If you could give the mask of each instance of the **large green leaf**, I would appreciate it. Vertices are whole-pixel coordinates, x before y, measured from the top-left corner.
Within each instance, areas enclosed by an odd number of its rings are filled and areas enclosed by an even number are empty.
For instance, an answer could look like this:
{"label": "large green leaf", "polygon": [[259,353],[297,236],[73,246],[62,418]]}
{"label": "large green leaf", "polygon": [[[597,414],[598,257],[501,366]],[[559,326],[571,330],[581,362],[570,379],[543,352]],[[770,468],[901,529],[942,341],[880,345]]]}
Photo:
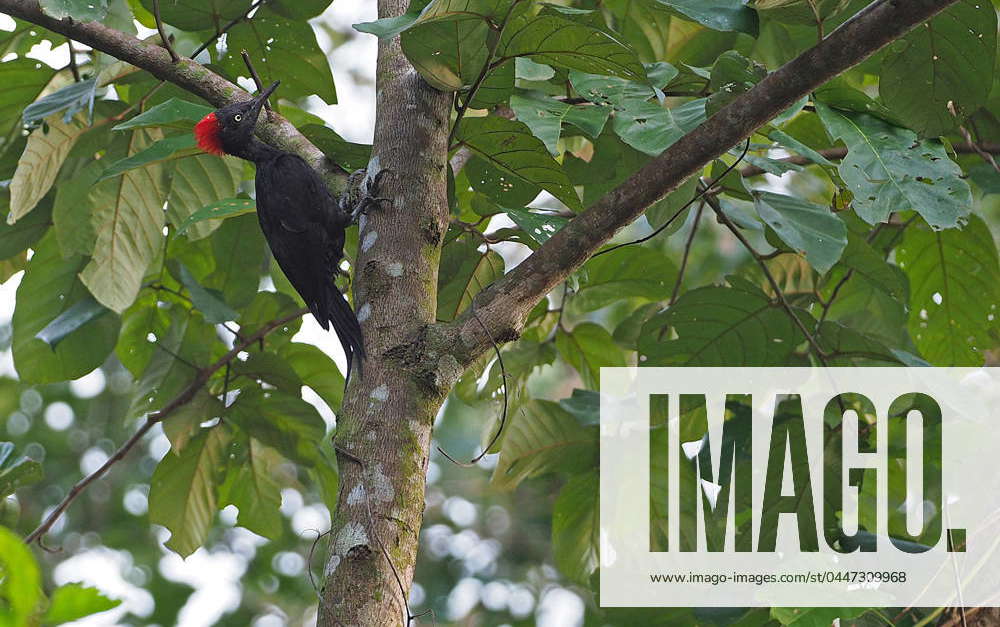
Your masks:
{"label": "large green leaf", "polygon": [[574,416],[552,401],[531,400],[512,416],[502,438],[500,454],[491,480],[494,486],[503,490],[511,490],[525,479],[553,472],[569,472],[591,467],[597,460],[597,431],[595,426],[582,426]]}
{"label": "large green leaf", "polygon": [[283,519],[280,511],[281,499],[280,487],[275,477],[283,458],[273,449],[250,437],[230,461],[228,475],[221,491],[220,505],[233,504],[239,509],[237,524],[264,537],[276,539],[281,535],[283,528]]}
{"label": "large green leaf", "polygon": [[726,31],[738,31],[756,37],[758,30],[758,20],[756,12],[746,6],[744,0],[656,0],[659,4],[669,8],[703,25],[715,30]]}
{"label": "large green leaf", "polygon": [[[211,155],[202,155],[181,160],[177,163],[173,170],[167,208],[167,220],[177,228],[179,233],[183,228],[190,240],[196,240],[208,236],[221,225],[221,219],[201,220],[193,220],[194,215],[203,208],[221,200],[234,197],[242,177],[242,163],[234,157],[219,158]],[[251,210],[255,204],[250,202]],[[215,216],[221,218],[228,214]]]}
{"label": "large green leaf", "polygon": [[1000,301],[1000,272],[996,247],[987,225],[974,214],[961,230],[935,231],[915,225],[910,226],[896,252],[897,263],[905,270],[910,283],[910,332],[923,357],[936,366],[982,366],[985,351],[996,349],[999,327],[997,305]]}
{"label": "large green leaf", "polygon": [[347,172],[352,172],[366,167],[371,158],[372,145],[368,144],[349,142],[344,139],[329,127],[317,124],[308,124],[298,129],[305,136],[331,160]]}
{"label": "large green leaf", "polygon": [[671,111],[654,102],[627,100],[620,111],[617,111],[613,121],[613,129],[626,144],[650,156],[657,156],[686,133],[676,122]]}
{"label": "large green leaf", "polygon": [[[181,235],[193,231],[197,226],[206,223],[212,226],[209,232],[214,232],[224,219],[256,212],[256,203],[254,199],[237,197],[238,198],[225,198],[208,203],[193,212],[177,225],[176,235]],[[171,212],[171,206],[168,204],[168,216]],[[191,235],[190,239],[199,239],[198,237]],[[211,225],[214,221],[218,221],[218,225]]]}
{"label": "large green leaf", "polygon": [[597,323],[585,322],[575,326],[571,331],[558,330],[556,337],[556,347],[564,359],[577,370],[585,386],[592,389],[599,388],[601,367],[623,367],[627,365],[624,352],[614,341],[610,333]]}
{"label": "large green leaf", "polygon": [[314,94],[328,104],[335,104],[337,100],[334,82],[327,57],[319,46],[311,26],[305,20],[290,20],[276,13],[265,5],[255,13],[252,20],[245,21],[231,29],[227,36],[228,51],[221,61],[222,67],[234,75],[246,75],[246,69],[240,54],[243,49],[247,50],[263,80],[267,83],[280,78],[281,84],[277,97],[295,100]]}
{"label": "large green leaf", "polygon": [[433,22],[404,32],[401,37],[401,45],[405,55],[425,80],[434,87],[443,91],[455,91],[472,86],[490,56],[485,43],[490,30],[486,22],[481,20],[463,20],[448,22]]}
{"label": "large green leaf", "polygon": [[545,242],[568,222],[567,218],[549,214],[533,212],[525,209],[506,209],[507,216],[520,227],[531,239],[540,244]]}
{"label": "large green leaf", "polygon": [[564,123],[572,124],[581,130],[590,137],[595,139],[599,136],[610,113],[609,108],[580,105],[572,105],[562,102],[540,92],[525,92],[511,96],[510,105],[519,120],[525,123],[539,139],[541,139],[552,154],[558,154],[557,145]]}
{"label": "large green leaf", "polygon": [[149,519],[151,523],[163,525],[171,532],[171,537],[166,546],[186,558],[204,543],[217,511],[216,495],[226,447],[231,437],[222,424],[205,430],[192,439],[179,455],[170,450],[158,464],[150,481],[149,500]]}
{"label": "large green leaf", "polygon": [[796,627],[827,627],[834,624],[845,624],[857,618],[866,612],[868,608],[850,608],[846,607],[834,608],[802,608],[774,607],[770,610],[772,618],[776,620],[782,625],[790,625]]}
{"label": "large green leaf", "polygon": [[72,83],[38,100],[25,108],[22,118],[23,123],[27,125],[39,122],[45,118],[61,112],[63,121],[67,123],[79,112],[85,109],[87,113],[87,120],[92,118],[97,86],[97,77],[92,78]]}
{"label": "large green leaf", "polygon": [[10,442],[0,442],[0,501],[21,487],[35,483],[41,480],[43,476],[43,469],[39,462],[23,456],[14,456],[14,444]]}
{"label": "large green leaf", "polygon": [[[3,220],[0,224],[0,259],[7,259],[27,249],[39,240],[47,231],[53,219],[51,198],[44,198],[36,209],[12,225]],[[7,209],[9,198],[8,191],[0,188],[0,215]]]}
{"label": "large green leaf", "polygon": [[29,548],[19,536],[5,527],[0,526],[0,606],[5,610],[0,616],[0,624],[4,627],[19,627],[33,624],[32,616],[42,596],[42,578],[37,564]]}
{"label": "large green leaf", "polygon": [[[121,313],[136,299],[147,266],[162,249],[164,215],[163,206],[166,195],[165,173],[161,164],[153,163],[142,167],[128,170],[118,177],[99,183],[92,192],[95,209],[92,220],[97,236],[94,252],[90,262],[79,275],[98,301],[113,311]],[[142,151],[161,136],[155,129],[139,129],[130,133],[128,154],[132,155]]]}
{"label": "large green leaf", "polygon": [[79,138],[88,129],[77,119],[65,124],[59,116],[53,116],[47,120],[46,124],[34,130],[30,135],[23,153],[18,161],[17,169],[10,184],[11,200],[7,221],[12,224],[32,210],[50,189],[70,150]]}
{"label": "large green leaf", "polygon": [[598,566],[600,540],[599,475],[595,469],[575,476],[562,487],[553,508],[552,519],[552,549],[556,565],[562,573],[572,581],[585,585]]}
{"label": "large green leaf", "polygon": [[[78,255],[89,256],[93,253],[97,235],[91,219],[97,194],[91,194],[97,179],[105,168],[99,159],[89,163],[70,179],[61,181],[56,187],[56,192],[52,215],[52,219],[60,248],[64,255]],[[38,211],[34,211],[20,223],[29,219]]]}
{"label": "large green leaf", "polygon": [[324,422],[313,406],[300,398],[274,390],[265,391],[258,388],[244,389],[235,402],[227,411],[226,420],[263,443],[276,449],[284,456],[298,463],[312,467],[319,459],[317,444],[324,437],[326,429]]}
{"label": "large green leaf", "polygon": [[456,135],[456,140],[496,168],[525,182],[541,187],[573,209],[581,209],[581,204],[568,178],[559,165],[549,154],[543,143],[523,123],[494,116],[463,120]]}
{"label": "large green leaf", "polygon": [[[161,16],[164,21],[182,30],[189,31],[196,31],[220,28],[230,21],[243,15],[250,8],[246,0],[167,0],[160,2]],[[142,6],[152,14],[153,8],[153,0],[141,0]]]}
{"label": "large green leaf", "polygon": [[42,340],[48,344],[54,349],[64,339],[78,329],[108,313],[109,310],[89,296],[75,303],[63,312],[36,334],[37,338]]}
{"label": "large green leaf", "polygon": [[216,290],[207,289],[198,283],[197,279],[193,276],[186,266],[181,263],[179,269],[181,282],[188,291],[192,303],[197,310],[201,312],[206,321],[210,323],[220,323],[239,319],[239,313],[230,308],[222,299],[221,294]]}
{"label": "large green leaf", "polygon": [[499,254],[490,249],[479,252],[480,242],[473,239],[462,239],[445,246],[442,252],[438,281],[438,301],[437,316],[440,321],[451,321],[467,308],[476,294],[504,274],[504,260]]}
{"label": "large green leaf", "polygon": [[[640,354],[645,355],[645,366],[689,365],[712,366],[784,366],[789,356],[803,339],[801,333],[784,310],[769,299],[760,289],[746,281],[730,277],[731,287],[707,286],[686,292],[668,309],[650,319],[643,328],[639,343]],[[676,331],[678,338],[670,340],[670,328]]]}
{"label": "large green leaf", "polygon": [[958,165],[951,160],[940,141],[918,140],[912,131],[893,126],[873,116],[834,110],[818,102],[816,107],[827,130],[833,138],[843,140],[849,150],[837,169],[854,197],[853,206],[858,215],[871,224],[886,221],[892,212],[911,210],[918,212],[931,226],[948,229],[962,223],[971,208],[971,192]]}
{"label": "large green leaf", "polygon": [[49,607],[45,614],[44,619],[45,624],[57,625],[73,621],[112,609],[120,605],[123,601],[110,599],[103,595],[98,589],[85,586],[79,583],[69,583],[55,589],[51,595]]}
{"label": "large green leaf", "polygon": [[200,154],[200,151],[196,148],[194,135],[188,134],[182,134],[168,137],[154,141],[141,150],[137,151],[125,158],[110,164],[100,177],[99,182],[112,178],[130,170],[176,158],[185,157]]}
{"label": "large green leaf", "polygon": [[153,126],[174,128],[190,131],[192,126],[213,110],[210,107],[175,98],[171,98],[126,121],[114,126],[112,130],[119,131]]}
{"label": "large green leaf", "polygon": [[661,252],[643,247],[636,246],[625,248],[594,258],[586,263],[580,276],[580,288],[569,303],[574,311],[587,312],[617,303],[626,298],[639,298],[652,301],[665,300],[670,296],[676,276],[676,269],[672,261]]}
{"label": "large green leaf", "polygon": [[260,269],[266,254],[266,245],[255,215],[240,215],[226,220],[210,237],[216,266],[212,274],[203,281],[203,286],[220,291],[223,295],[223,299],[229,306],[239,309],[245,306],[255,297],[259,283]]}
{"label": "large green leaf", "polygon": [[313,389],[335,412],[341,405],[345,384],[344,378],[331,358],[319,348],[310,344],[295,342],[289,342],[280,347],[279,354],[292,368],[304,384]]}
{"label": "large green leaf", "polygon": [[118,335],[119,319],[117,315],[105,316],[66,335],[55,348],[35,336],[59,316],[90,295],[76,276],[87,262],[85,258],[74,256],[64,259],[60,253],[54,233],[50,232],[38,243],[17,291],[13,321],[13,354],[15,366],[21,379],[26,382],[45,383],[78,378],[101,365],[113,348]]}
{"label": "large green leaf", "polygon": [[843,221],[826,206],[810,202],[796,197],[768,192],[754,192],[755,207],[759,216],[773,229],[784,242],[794,250],[803,253],[811,266],[821,273],[825,273],[838,261],[847,244],[847,229]]}
{"label": "large green leaf", "polygon": [[504,31],[497,53],[499,59],[512,59],[518,57],[527,57],[538,63],[595,74],[610,75],[637,81],[646,81],[646,72],[635,53],[628,45],[607,32],[553,15],[533,16],[525,14],[513,18]]}
{"label": "large green leaf", "polygon": [[[0,91],[0,136],[5,136],[16,125],[21,124],[21,113],[30,103],[34,101],[52,79],[55,71],[35,59],[21,58],[0,63],[0,84],[4,85],[4,89]],[[22,34],[26,37],[29,32],[40,31],[37,26],[26,22],[18,22],[18,26],[12,34]],[[6,33],[0,30],[0,52],[4,55],[13,51],[6,49],[10,42],[4,42],[3,37]],[[29,42],[36,38],[31,37]],[[33,44],[29,43],[28,48]]]}
{"label": "large green leaf", "polygon": [[977,0],[961,0],[931,20],[890,45],[884,58],[879,79],[879,93],[886,105],[912,128],[925,136],[937,136],[953,129],[987,101],[992,84],[987,78],[993,76],[997,41],[997,11],[990,3]]}

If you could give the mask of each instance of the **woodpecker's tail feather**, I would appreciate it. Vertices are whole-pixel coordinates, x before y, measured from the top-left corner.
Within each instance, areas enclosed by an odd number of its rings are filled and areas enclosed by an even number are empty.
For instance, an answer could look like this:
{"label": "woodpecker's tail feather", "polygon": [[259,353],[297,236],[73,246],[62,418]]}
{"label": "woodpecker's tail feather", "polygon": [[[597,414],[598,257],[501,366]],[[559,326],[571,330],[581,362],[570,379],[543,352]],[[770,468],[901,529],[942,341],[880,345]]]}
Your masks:
{"label": "woodpecker's tail feather", "polygon": [[345,384],[349,381],[354,364],[354,359],[356,355],[359,376],[363,376],[363,362],[366,358],[363,338],[359,323],[355,314],[346,300],[331,280],[321,307],[310,305],[311,312],[324,330],[328,330],[331,325],[336,333],[344,351],[347,362],[347,376],[345,380]]}

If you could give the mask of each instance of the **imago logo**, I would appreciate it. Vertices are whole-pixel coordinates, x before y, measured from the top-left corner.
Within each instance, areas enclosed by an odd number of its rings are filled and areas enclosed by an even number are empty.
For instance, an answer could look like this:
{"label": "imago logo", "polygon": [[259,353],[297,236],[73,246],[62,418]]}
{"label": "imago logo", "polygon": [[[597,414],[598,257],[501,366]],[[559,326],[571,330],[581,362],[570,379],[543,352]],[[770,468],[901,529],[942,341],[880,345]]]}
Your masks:
{"label": "imago logo", "polygon": [[1000,369],[874,368],[602,368],[601,443],[601,602],[609,606],[923,606],[995,604],[1000,581],[1000,474],[996,470],[1000,447]]}

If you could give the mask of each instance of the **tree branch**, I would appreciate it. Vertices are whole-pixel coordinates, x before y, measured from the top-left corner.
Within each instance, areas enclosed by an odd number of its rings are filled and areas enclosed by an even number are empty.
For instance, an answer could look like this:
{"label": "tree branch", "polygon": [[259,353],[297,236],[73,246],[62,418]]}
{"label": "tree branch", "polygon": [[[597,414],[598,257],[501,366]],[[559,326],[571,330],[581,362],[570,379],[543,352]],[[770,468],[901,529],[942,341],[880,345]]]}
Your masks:
{"label": "tree branch", "polygon": [[185,389],[160,410],[149,415],[139,429],[100,467],[73,485],[65,497],[49,514],[40,525],[25,538],[25,544],[40,542],[42,538],[72,503],[88,486],[108,472],[113,465],[124,458],[149,430],[192,400],[196,394],[208,381],[215,372],[228,365],[240,352],[266,336],[277,328],[307,313],[309,309],[303,308],[294,313],[269,322],[254,333],[238,342],[236,346],[213,364],[197,370],[194,378]]}
{"label": "tree branch", "polygon": [[[145,70],[160,79],[171,82],[218,107],[251,99],[251,94],[191,59],[182,57],[175,63],[166,49],[152,42],[146,42],[95,21],[80,23],[69,18],[58,20],[44,13],[36,0],[0,0],[0,12],[38,25]],[[320,172],[331,186],[338,191],[343,185],[344,173],[325,158],[324,154],[282,116],[274,114],[267,119],[260,119],[256,132],[261,138],[276,147],[299,155]]]}
{"label": "tree branch", "polygon": [[[958,0],[879,0],[857,14],[812,48],[778,69],[685,136],[570,222],[513,270],[476,296],[472,305],[490,326],[490,335],[498,341],[509,341],[517,337],[531,308],[571,272],[581,265],[620,229],[635,220],[650,206],[802,97],[945,9]],[[453,323],[436,325],[431,331],[439,347],[450,351],[462,365],[468,365],[489,348],[471,312],[467,311]]]}

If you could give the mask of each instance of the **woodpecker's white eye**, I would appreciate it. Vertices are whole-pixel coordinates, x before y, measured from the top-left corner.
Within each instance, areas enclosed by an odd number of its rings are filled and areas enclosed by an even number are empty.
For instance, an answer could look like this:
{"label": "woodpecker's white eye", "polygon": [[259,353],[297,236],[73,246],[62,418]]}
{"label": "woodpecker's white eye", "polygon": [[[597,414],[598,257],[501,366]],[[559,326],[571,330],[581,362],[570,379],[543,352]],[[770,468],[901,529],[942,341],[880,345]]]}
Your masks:
{"label": "woodpecker's white eye", "polygon": [[243,118],[244,117],[240,114],[236,114],[234,117],[234,121],[237,122],[241,122]]}

